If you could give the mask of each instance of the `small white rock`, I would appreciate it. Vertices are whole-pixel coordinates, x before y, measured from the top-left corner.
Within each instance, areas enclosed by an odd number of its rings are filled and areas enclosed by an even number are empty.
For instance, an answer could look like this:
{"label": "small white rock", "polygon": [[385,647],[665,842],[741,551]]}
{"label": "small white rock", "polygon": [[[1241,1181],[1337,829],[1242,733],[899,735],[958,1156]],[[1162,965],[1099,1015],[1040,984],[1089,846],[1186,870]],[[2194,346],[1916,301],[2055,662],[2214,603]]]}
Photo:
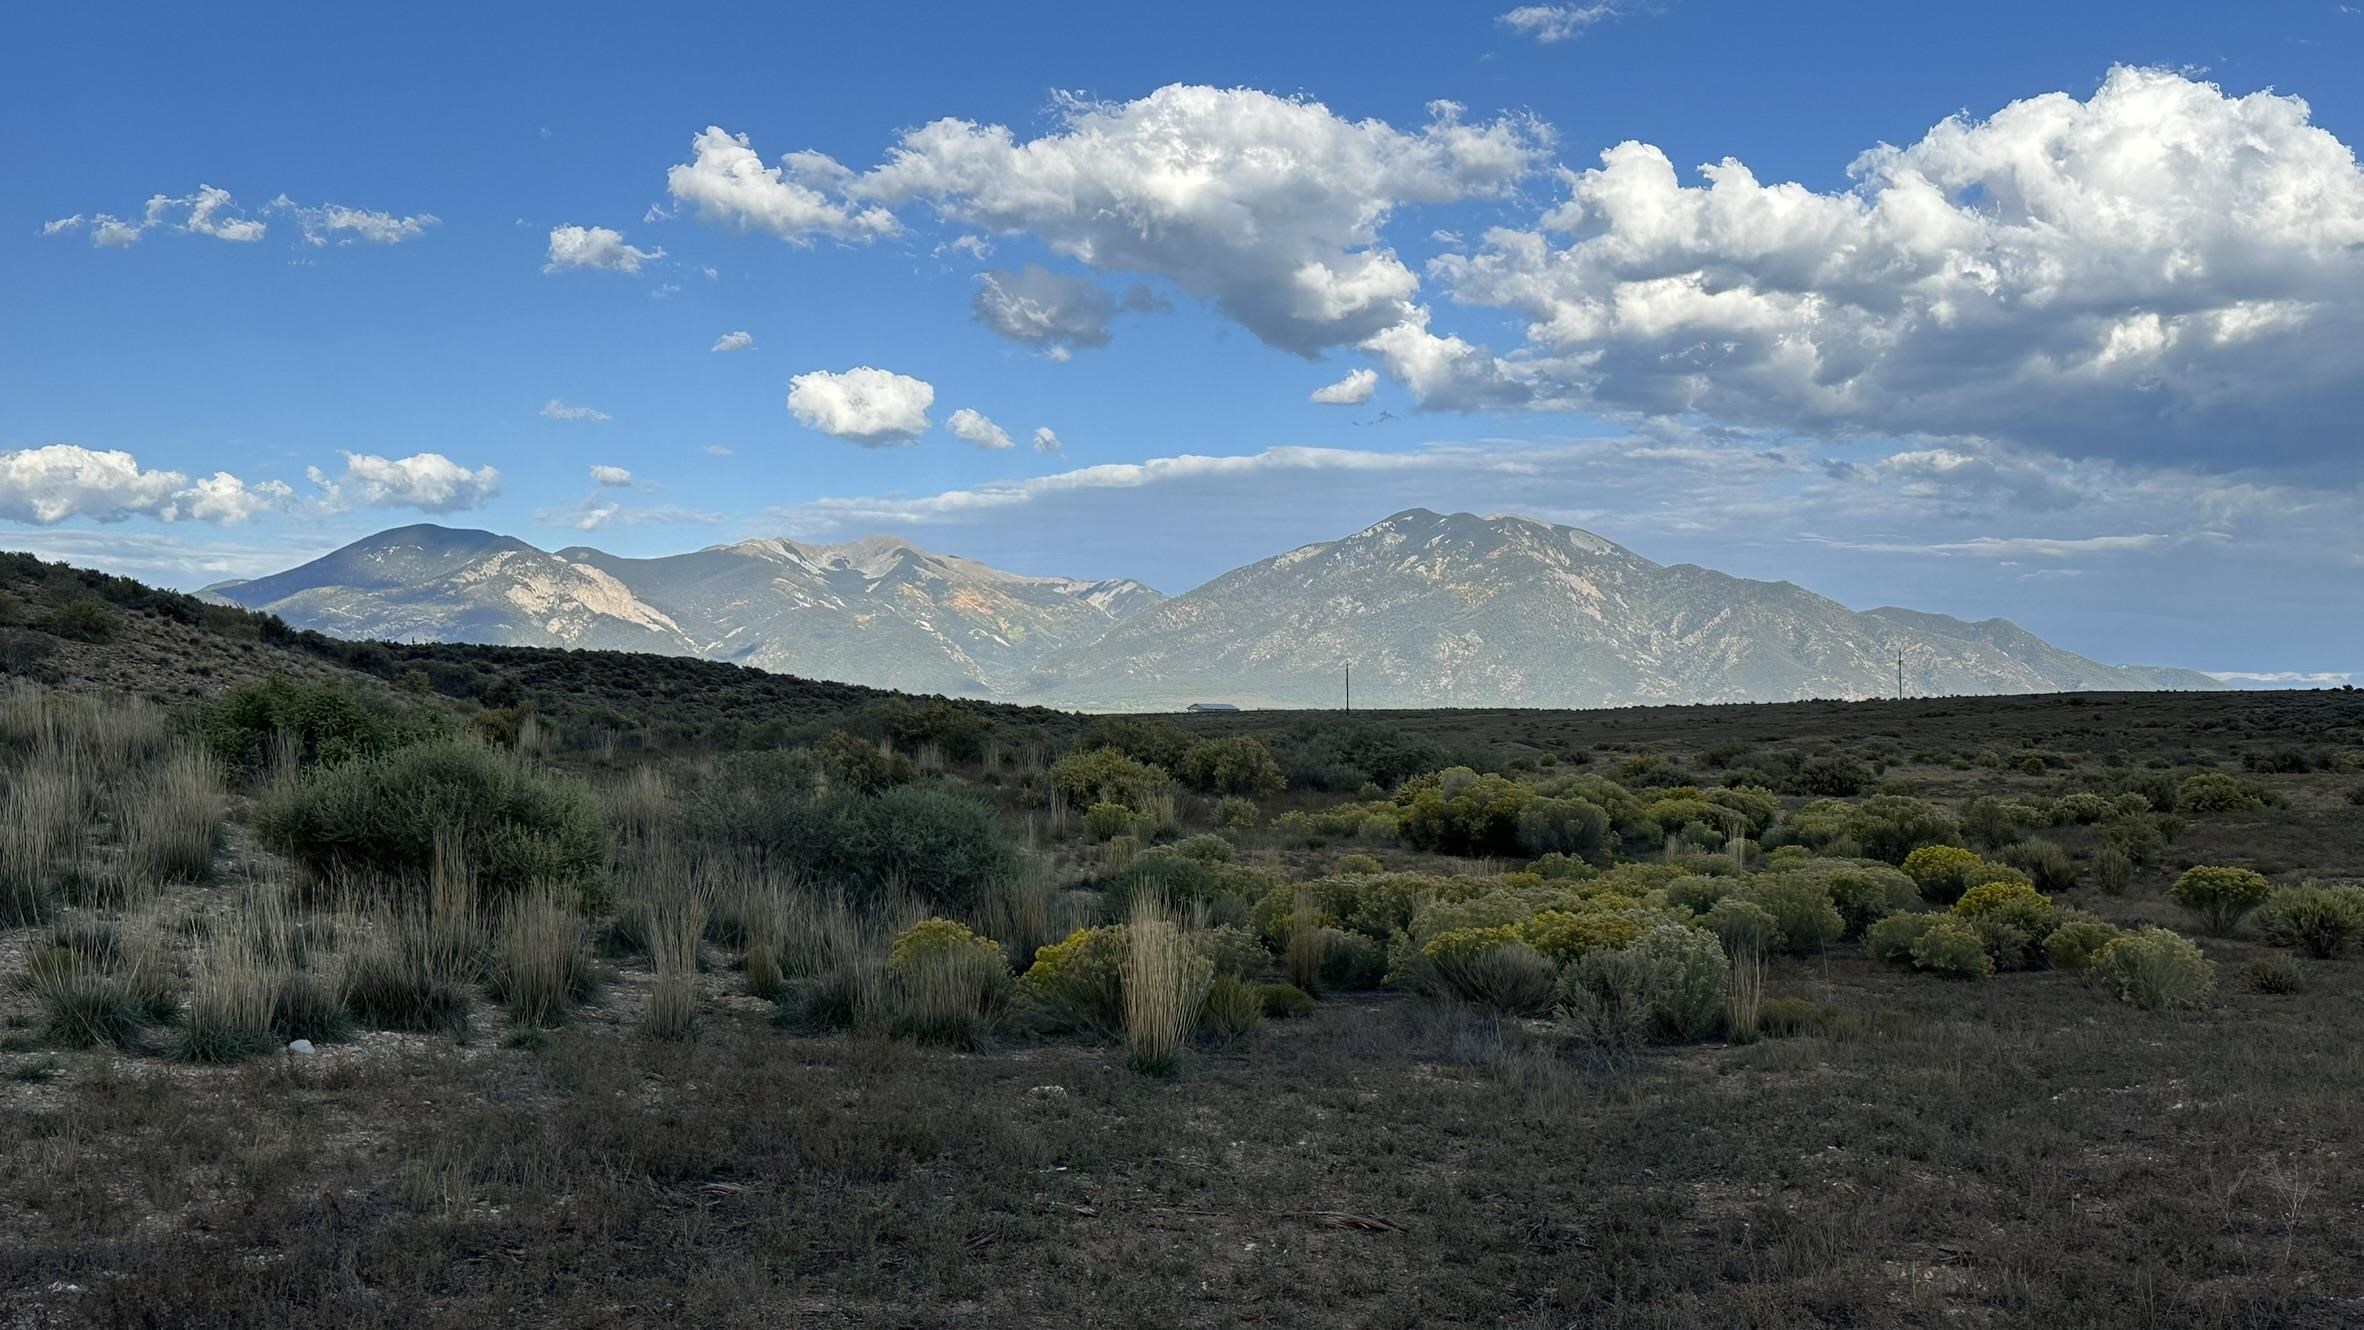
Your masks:
{"label": "small white rock", "polygon": [[307,1039],[298,1038],[292,1041],[287,1045],[287,1050],[291,1055],[302,1056],[312,1056],[316,1051],[313,1044]]}

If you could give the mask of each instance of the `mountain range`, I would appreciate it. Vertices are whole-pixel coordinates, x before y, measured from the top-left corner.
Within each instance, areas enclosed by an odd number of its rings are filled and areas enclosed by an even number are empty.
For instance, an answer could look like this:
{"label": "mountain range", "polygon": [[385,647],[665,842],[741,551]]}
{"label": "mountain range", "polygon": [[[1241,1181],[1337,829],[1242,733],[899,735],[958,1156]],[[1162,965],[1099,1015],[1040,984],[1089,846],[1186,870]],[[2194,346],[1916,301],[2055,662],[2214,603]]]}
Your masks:
{"label": "mountain range", "polygon": [[1689,564],[1659,565],[1592,533],[1513,516],[1445,515],[1414,508],[1350,535],[1244,566],[1173,599],[1137,582],[1022,576],[880,535],[837,546],[755,539],[667,557],[634,560],[579,546],[552,552],[494,533],[418,525],[389,530],[272,577],[210,586],[205,595],[339,636],[647,651],[727,660],[771,671],[903,690],[1108,710],[1168,710],[1195,702],[1314,707],[1340,704],[1351,665],[1354,703],[1372,707],[1499,706],[1574,707],[1892,695],[1901,655],[1906,690],[1917,695],[2222,688],[2197,671],[2105,665],[2052,646],[2001,618],[1972,622],[1900,608],[1855,611],[1789,583],[1746,580]]}

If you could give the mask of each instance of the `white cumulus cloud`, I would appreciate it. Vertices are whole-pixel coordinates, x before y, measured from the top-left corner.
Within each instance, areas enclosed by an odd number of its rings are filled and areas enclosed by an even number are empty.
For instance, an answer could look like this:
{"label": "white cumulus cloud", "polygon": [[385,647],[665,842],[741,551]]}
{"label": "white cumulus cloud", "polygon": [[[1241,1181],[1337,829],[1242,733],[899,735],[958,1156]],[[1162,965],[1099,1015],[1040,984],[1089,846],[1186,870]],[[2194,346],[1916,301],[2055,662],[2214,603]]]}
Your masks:
{"label": "white cumulus cloud", "polygon": [[282,193],[269,204],[272,209],[286,211],[295,217],[304,242],[310,246],[344,245],[356,243],[391,245],[419,237],[441,220],[432,214],[398,215],[388,211],[360,209],[332,203],[315,206],[301,205]]}
{"label": "white cumulus cloud", "polygon": [[1032,438],[1033,449],[1041,454],[1059,454],[1062,450],[1062,444],[1057,434],[1049,426],[1040,426],[1034,432]]}
{"label": "white cumulus cloud", "polygon": [[343,472],[332,475],[317,467],[308,468],[308,477],[323,490],[322,503],[335,510],[358,505],[385,508],[411,508],[430,513],[445,513],[478,508],[499,489],[500,473],[489,465],[472,470],[438,453],[426,452],[397,459],[347,452]]}
{"label": "white cumulus cloud", "polygon": [[962,408],[953,412],[946,420],[946,429],[957,438],[985,449],[1000,450],[1012,447],[1012,440],[1008,433],[989,418],[970,408]]}
{"label": "white cumulus cloud", "polygon": [[634,475],[628,468],[603,464],[596,464],[590,467],[590,476],[595,484],[605,487],[631,487],[634,483]]}
{"label": "white cumulus cloud", "polygon": [[250,486],[226,471],[191,482],[185,472],[143,468],[132,454],[118,450],[95,450],[68,444],[57,444],[0,453],[0,519],[47,527],[76,517],[112,523],[143,515],[169,522],[184,518],[221,524],[240,524],[289,497],[290,489],[277,481]]}
{"label": "white cumulus cloud", "polygon": [[607,421],[613,419],[608,413],[592,407],[568,404],[554,398],[547,401],[538,413],[545,418],[563,421]]}
{"label": "white cumulus cloud", "polygon": [[2176,72],[2116,67],[2088,99],[2056,92],[2012,103],[1985,120],[1950,118],[1907,147],[1875,146],[1852,163],[1853,187],[1834,193],[1763,181],[1732,158],[1700,168],[1704,183],[1686,185],[1659,149],[1631,141],[1603,152],[1600,167],[1564,173],[1569,197],[1531,230],[1496,229],[1476,255],[1443,254],[1430,265],[1458,301],[1514,309],[1531,320],[1522,371],[1550,397],[1604,408],[1800,429],[1986,435],[2082,454],[2199,456],[2237,434],[2253,452],[2294,456],[2327,448],[2364,409],[2364,177],[2349,147],[2313,123],[2303,100],[2266,91],[2237,97]]}
{"label": "white cumulus cloud", "polygon": [[764,230],[792,243],[807,244],[815,234],[860,242],[894,234],[901,228],[889,210],[831,198],[828,191],[842,185],[851,173],[823,154],[805,152],[789,154],[778,167],[767,167],[744,135],[734,135],[712,125],[692,139],[693,161],[670,168],[667,185],[674,200],[694,208],[700,218],[746,229]]}
{"label": "white cumulus cloud", "polygon": [[710,351],[725,353],[753,349],[754,339],[750,331],[738,330],[725,333],[717,339]]}
{"label": "white cumulus cloud", "polygon": [[1310,394],[1310,400],[1314,403],[1336,405],[1358,405],[1368,402],[1376,392],[1377,372],[1367,368],[1357,368],[1349,372],[1343,379],[1315,390]]}
{"label": "white cumulus cloud", "polygon": [[611,228],[564,225],[551,229],[544,272],[555,272],[566,269],[586,269],[635,273],[645,264],[664,257],[664,249],[643,250],[626,243],[621,233]]}
{"label": "white cumulus cloud", "polygon": [[1040,349],[1060,351],[1105,346],[1110,340],[1109,325],[1118,312],[1152,312],[1166,308],[1145,285],[1134,284],[1120,297],[1096,283],[1029,264],[1018,270],[993,269],[979,275],[979,288],[972,300],[972,316],[997,334]]}
{"label": "white cumulus cloud", "polygon": [[[736,166],[707,173],[748,187],[709,190],[699,200],[702,214],[790,234],[809,233],[864,202],[884,210],[919,203],[947,222],[991,234],[1031,234],[1060,254],[1098,270],[1159,275],[1217,307],[1271,345],[1302,354],[1362,340],[1407,318],[1420,280],[1382,240],[1382,227],[1401,207],[1507,195],[1539,162],[1552,137],[1543,125],[1523,116],[1471,123],[1453,103],[1434,103],[1427,123],[1415,129],[1341,117],[1319,102],[1245,90],[1174,84],[1127,103],[1065,99],[1056,129],[1026,140],[1007,127],[946,117],[903,133],[881,166],[860,175],[817,153],[791,156],[783,172],[760,172],[752,148],[717,129],[700,137],[701,154]],[[699,177],[693,167],[674,168],[678,196],[684,176]]]}
{"label": "white cumulus cloud", "polygon": [[927,413],[934,400],[934,387],[916,378],[866,366],[839,372],[816,371],[792,377],[786,408],[802,425],[868,447],[906,446],[914,442],[930,426]]}

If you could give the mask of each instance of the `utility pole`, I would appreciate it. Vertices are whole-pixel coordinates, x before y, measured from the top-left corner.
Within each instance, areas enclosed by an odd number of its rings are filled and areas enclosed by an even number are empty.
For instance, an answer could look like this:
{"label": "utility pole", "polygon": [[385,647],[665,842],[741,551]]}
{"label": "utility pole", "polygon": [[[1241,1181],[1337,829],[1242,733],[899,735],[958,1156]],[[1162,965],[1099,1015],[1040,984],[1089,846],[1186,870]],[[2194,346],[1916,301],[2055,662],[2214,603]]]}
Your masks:
{"label": "utility pole", "polygon": [[1345,711],[1351,714],[1351,662],[1345,666]]}
{"label": "utility pole", "polygon": [[1897,698],[1900,702],[1904,697],[1904,674],[1905,654],[1900,650],[1897,659]]}

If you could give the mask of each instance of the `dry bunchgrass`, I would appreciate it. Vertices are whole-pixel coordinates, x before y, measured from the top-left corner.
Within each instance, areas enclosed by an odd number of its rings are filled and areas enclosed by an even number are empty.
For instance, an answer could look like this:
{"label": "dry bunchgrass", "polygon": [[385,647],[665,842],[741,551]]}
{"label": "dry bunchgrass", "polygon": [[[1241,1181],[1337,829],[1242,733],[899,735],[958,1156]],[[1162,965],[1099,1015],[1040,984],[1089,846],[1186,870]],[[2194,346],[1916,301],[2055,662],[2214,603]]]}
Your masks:
{"label": "dry bunchgrass", "polygon": [[189,1005],[171,1052],[183,1060],[213,1063],[235,1062],[268,1050],[275,1043],[271,1031],[274,1001],[280,976],[241,930],[228,930],[208,942],[199,952],[194,965]]}
{"label": "dry bunchgrass", "polygon": [[61,868],[78,863],[83,854],[89,818],[87,764],[74,750],[46,740],[22,756],[0,776],[6,791],[0,798],[0,926],[22,926],[46,921],[55,909],[53,890]]}
{"label": "dry bunchgrass", "polygon": [[977,909],[976,931],[1001,942],[1015,971],[1022,972],[1030,965],[1038,949],[1066,935],[1055,929],[1053,899],[1059,890],[1049,859],[1036,852],[1024,855],[1018,877],[989,890]]}
{"label": "dry bunchgrass", "polygon": [[1127,957],[1123,967],[1124,1022],[1129,1066],[1148,1075],[1170,1075],[1179,1069],[1188,1051],[1188,1040],[1213,979],[1212,966],[1191,942],[1185,929],[1151,893],[1143,893],[1135,902],[1127,923]]}
{"label": "dry bunchgrass", "polygon": [[645,764],[635,768],[624,778],[605,787],[603,793],[610,822],[624,841],[636,843],[646,842],[662,834],[669,824],[675,798],[672,782],[662,769],[652,764]]}
{"label": "dry bunchgrass", "polygon": [[205,881],[210,875],[224,815],[223,780],[217,763],[201,750],[185,748],[163,757],[118,799],[117,817],[125,843],[119,873],[126,904],[149,898],[162,884]]}
{"label": "dry bunchgrass", "polygon": [[646,1027],[649,1034],[663,1040],[681,1040],[691,1035],[697,1013],[699,953],[706,925],[707,903],[693,893],[686,892],[659,905],[651,917],[650,947],[655,974],[648,1001]]}
{"label": "dry bunchgrass", "polygon": [[1284,959],[1289,984],[1309,994],[1318,992],[1320,975],[1326,951],[1326,939],[1316,902],[1309,892],[1299,891],[1294,900]]}
{"label": "dry bunchgrass", "polygon": [[1726,999],[1727,1036],[1735,1043],[1753,1042],[1759,1036],[1759,1016],[1762,1006],[1765,983],[1766,962],[1761,950],[1753,946],[1743,948],[1733,955]]}
{"label": "dry bunchgrass", "polygon": [[596,991],[597,981],[585,922],[571,899],[554,890],[542,889],[524,893],[510,903],[495,939],[491,977],[496,993],[517,1023],[530,1027],[557,1025]]}

